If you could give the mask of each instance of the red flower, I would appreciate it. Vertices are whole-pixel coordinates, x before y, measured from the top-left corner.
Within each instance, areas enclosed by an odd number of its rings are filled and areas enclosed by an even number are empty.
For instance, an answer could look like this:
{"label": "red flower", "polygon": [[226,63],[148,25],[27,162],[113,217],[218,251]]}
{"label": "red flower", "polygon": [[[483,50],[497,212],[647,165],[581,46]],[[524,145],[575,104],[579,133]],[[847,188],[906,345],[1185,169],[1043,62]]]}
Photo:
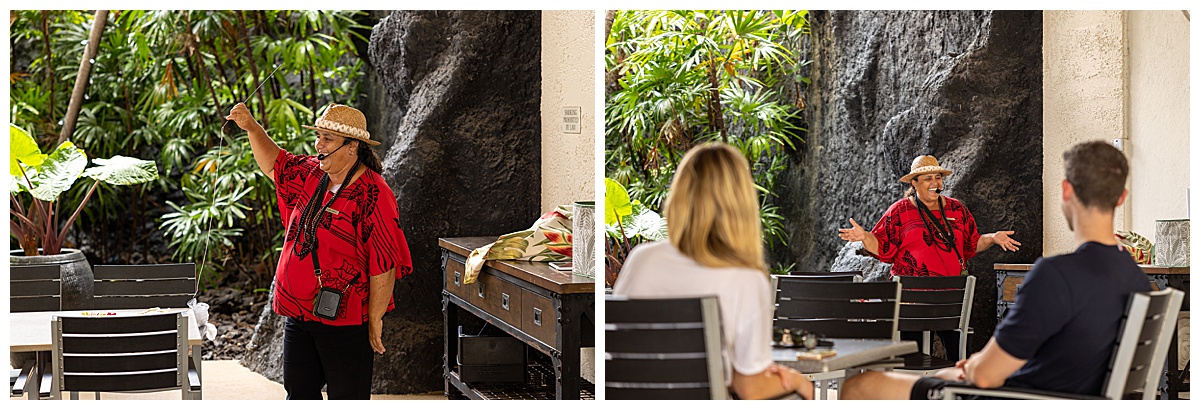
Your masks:
{"label": "red flower", "polygon": [[573,251],[572,242],[573,236],[567,233],[564,242],[564,235],[558,232],[548,231],[544,231],[545,236],[549,242],[546,245],[547,248],[556,253],[570,257],[572,256]]}

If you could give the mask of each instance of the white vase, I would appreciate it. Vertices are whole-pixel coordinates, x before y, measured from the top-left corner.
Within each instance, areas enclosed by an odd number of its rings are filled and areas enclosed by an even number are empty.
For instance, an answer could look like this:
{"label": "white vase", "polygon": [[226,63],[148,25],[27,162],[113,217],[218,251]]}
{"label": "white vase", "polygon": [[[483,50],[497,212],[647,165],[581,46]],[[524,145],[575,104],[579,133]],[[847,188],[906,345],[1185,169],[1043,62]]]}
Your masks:
{"label": "white vase", "polygon": [[1154,248],[1154,265],[1169,267],[1182,267],[1189,266],[1190,227],[1188,219],[1175,219],[1171,220],[1156,220],[1156,242]]}
{"label": "white vase", "polygon": [[572,244],[572,274],[595,279],[595,268],[595,201],[583,201],[573,203],[572,232],[573,239]]}

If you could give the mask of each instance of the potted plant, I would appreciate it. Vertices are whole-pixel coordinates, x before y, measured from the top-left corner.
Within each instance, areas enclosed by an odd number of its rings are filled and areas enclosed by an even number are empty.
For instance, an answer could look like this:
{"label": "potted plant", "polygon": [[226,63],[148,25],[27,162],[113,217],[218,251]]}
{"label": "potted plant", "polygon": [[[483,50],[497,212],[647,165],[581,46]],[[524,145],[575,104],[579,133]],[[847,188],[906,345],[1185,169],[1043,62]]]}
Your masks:
{"label": "potted plant", "polygon": [[[49,154],[43,154],[32,136],[21,128],[10,124],[10,233],[20,244],[21,250],[10,251],[11,265],[60,264],[62,281],[62,305],[64,309],[87,308],[92,295],[92,273],[84,255],[77,249],[63,249],[64,239],[84,206],[101,182],[117,185],[139,184],[155,180],[158,175],[155,162],[116,155],[109,159],[94,159],[95,166],[89,167],[85,152],[69,141],[65,141]],[[74,185],[81,178],[88,178],[94,181],[81,202],[69,215],[65,223],[61,223],[60,196]]]}
{"label": "potted plant", "polygon": [[644,242],[666,240],[668,236],[666,220],[653,210],[636,200],[631,199],[626,189],[617,181],[605,177],[605,219],[606,231],[605,278],[606,286],[610,287],[614,285],[625,260],[632,248]]}

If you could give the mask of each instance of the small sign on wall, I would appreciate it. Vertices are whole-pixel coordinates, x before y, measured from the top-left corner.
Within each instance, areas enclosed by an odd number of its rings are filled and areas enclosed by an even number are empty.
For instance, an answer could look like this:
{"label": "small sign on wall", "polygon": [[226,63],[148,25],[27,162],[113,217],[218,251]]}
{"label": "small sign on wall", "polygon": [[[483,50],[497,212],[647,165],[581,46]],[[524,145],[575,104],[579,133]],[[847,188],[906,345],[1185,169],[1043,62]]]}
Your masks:
{"label": "small sign on wall", "polygon": [[562,132],[569,134],[581,134],[581,107],[577,106],[563,106],[563,115]]}

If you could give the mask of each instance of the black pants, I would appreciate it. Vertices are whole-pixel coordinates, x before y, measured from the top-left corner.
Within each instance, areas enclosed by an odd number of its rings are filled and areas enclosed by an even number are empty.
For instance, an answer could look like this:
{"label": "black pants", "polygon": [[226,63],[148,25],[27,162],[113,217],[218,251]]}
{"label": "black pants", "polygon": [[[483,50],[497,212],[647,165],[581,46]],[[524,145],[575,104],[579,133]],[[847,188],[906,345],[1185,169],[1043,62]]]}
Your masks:
{"label": "black pants", "polygon": [[[932,348],[934,337],[941,339],[942,343],[946,350],[946,359],[952,361],[960,360],[959,343],[959,332],[955,330],[941,331],[932,332],[930,342],[932,354]],[[919,348],[921,345],[923,332],[900,332],[900,336],[901,340],[909,340],[916,341]]]}
{"label": "black pants", "polygon": [[328,399],[369,400],[373,362],[373,352],[368,341],[368,328],[366,324],[355,326],[331,326],[312,321],[304,321],[288,318],[285,325],[283,355],[284,386],[289,400],[320,400],[322,387],[327,386]]}

